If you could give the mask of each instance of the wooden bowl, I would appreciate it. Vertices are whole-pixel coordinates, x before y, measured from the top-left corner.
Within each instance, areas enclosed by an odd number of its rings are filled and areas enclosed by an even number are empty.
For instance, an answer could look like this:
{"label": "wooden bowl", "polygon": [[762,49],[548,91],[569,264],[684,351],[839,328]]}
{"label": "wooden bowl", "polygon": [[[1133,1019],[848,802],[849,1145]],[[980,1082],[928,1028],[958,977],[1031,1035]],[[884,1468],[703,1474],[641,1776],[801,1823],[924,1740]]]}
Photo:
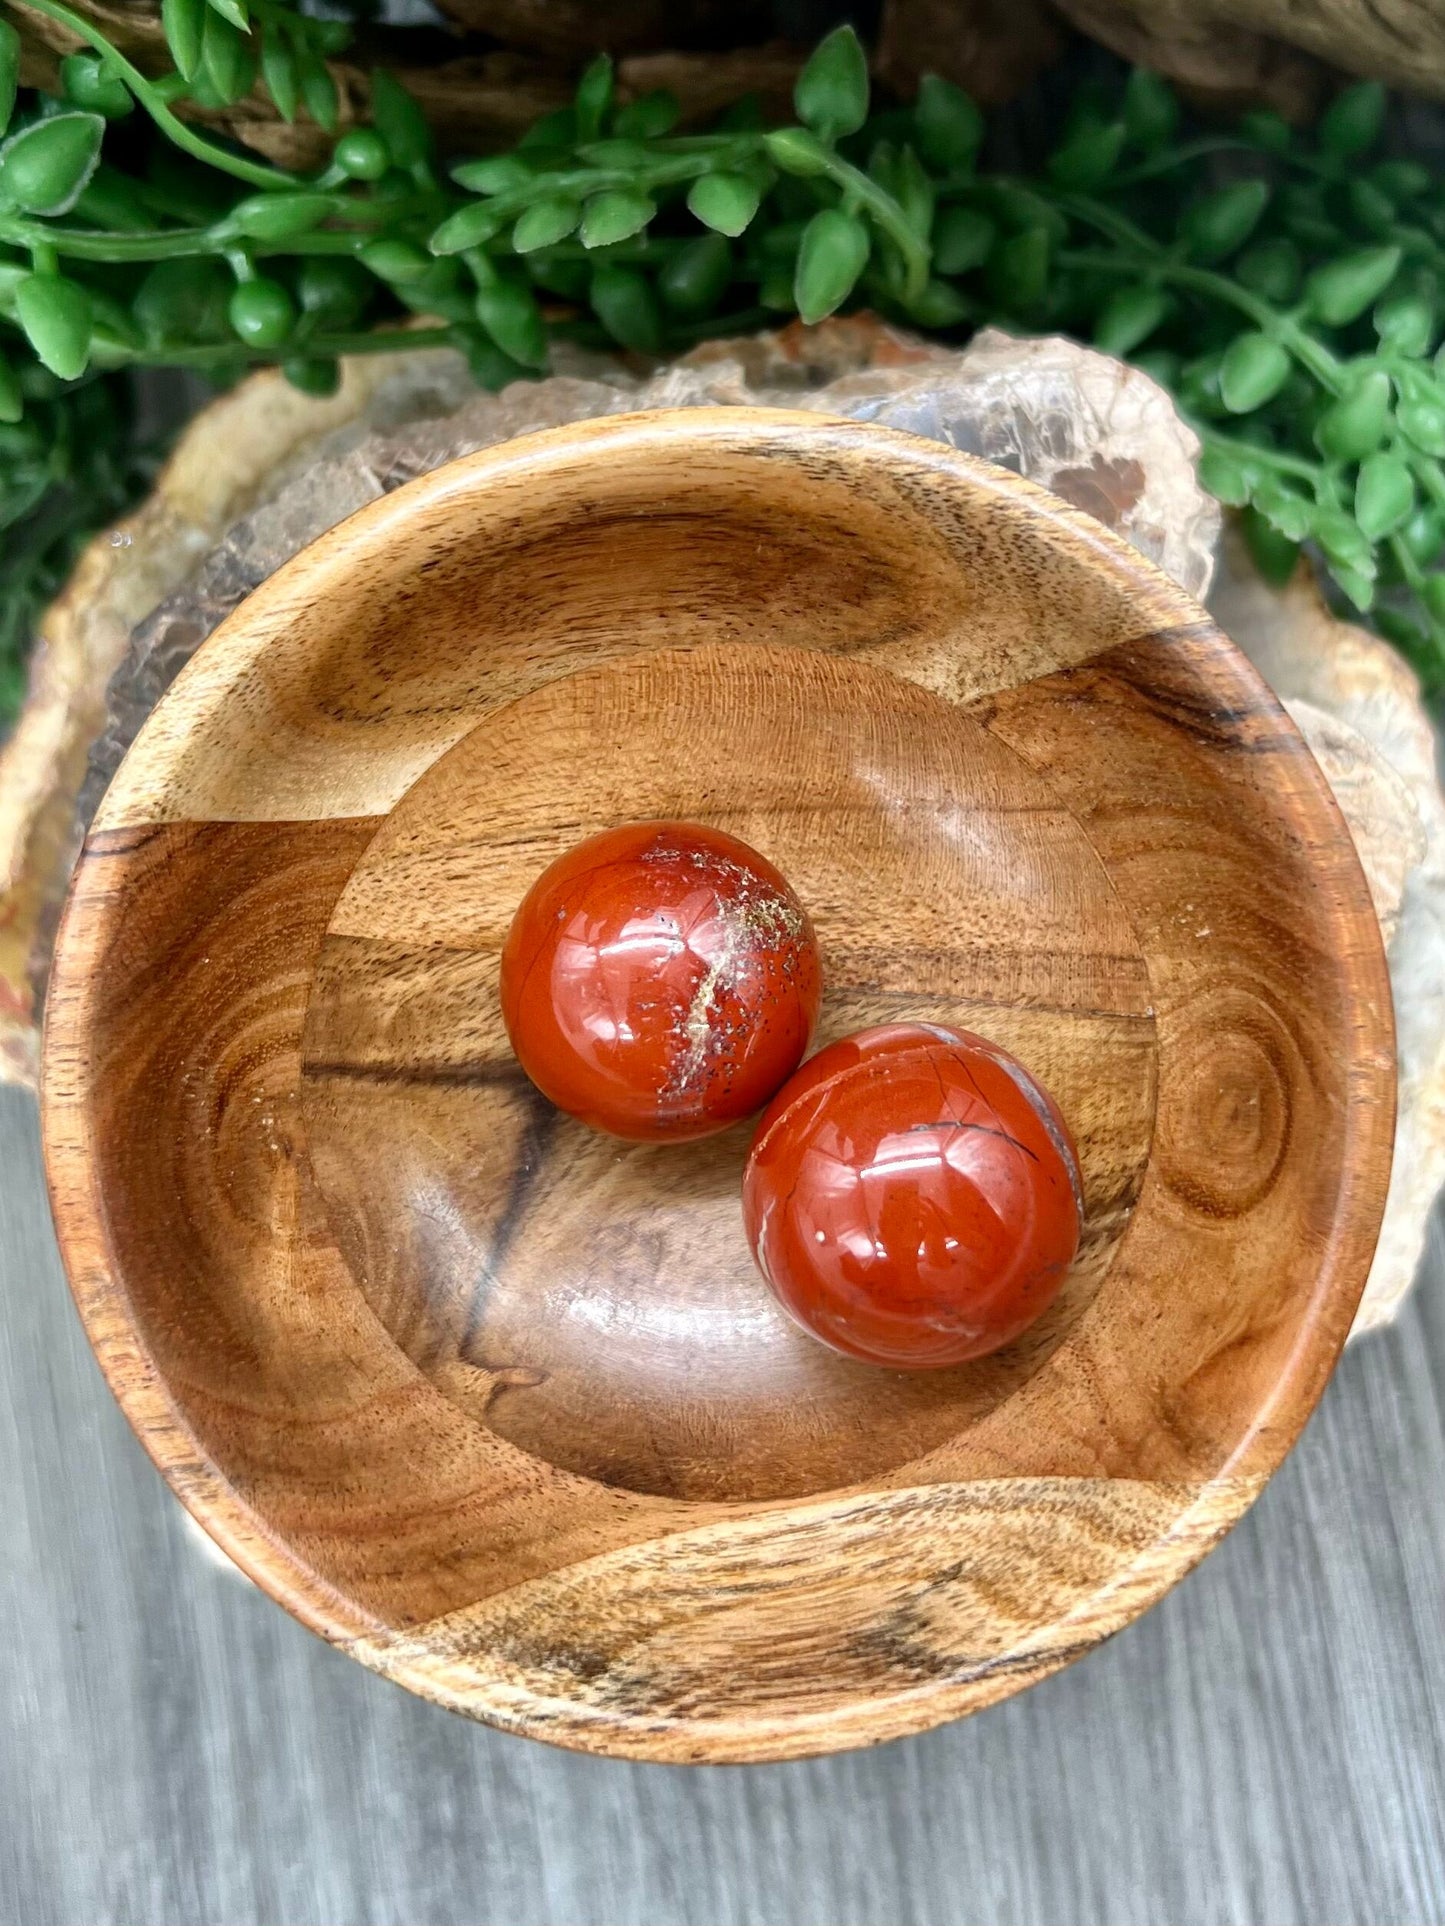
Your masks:
{"label": "wooden bowl", "polygon": [[[1319,1397],[1363,1284],[1387,1185],[1395,1085],[1389,993],[1375,919],[1350,839],[1310,754],[1256,675],[1191,600],[1100,527],[1028,483],[932,442],[808,414],[722,409],[604,419],[512,442],[435,472],[357,514],[270,579],[207,642],[141,734],[110,790],[78,866],[54,968],[44,1080],[48,1167],[62,1246],[81,1312],[116,1396],[174,1489],[239,1565],[310,1626],[377,1670],[446,1705],[535,1736],[638,1759],[753,1760],[824,1751],[916,1731],[1003,1697],[1082,1653],[1158,1598],[1249,1505]],[[684,1147],[627,1146],[553,1112],[518,1072],[497,1012],[498,949],[524,888],[555,854],[604,825],[666,815],[718,823],[772,857],[812,909],[827,976],[822,1038],[900,1015],[960,1022],[1014,1048],[1056,1093],[1083,1153],[1088,1225],[1078,1265],[1047,1320],[999,1356],[939,1373],[893,1373],[848,1362],[808,1340],[779,1312],[748,1259],[738,1200],[748,1129]]]}

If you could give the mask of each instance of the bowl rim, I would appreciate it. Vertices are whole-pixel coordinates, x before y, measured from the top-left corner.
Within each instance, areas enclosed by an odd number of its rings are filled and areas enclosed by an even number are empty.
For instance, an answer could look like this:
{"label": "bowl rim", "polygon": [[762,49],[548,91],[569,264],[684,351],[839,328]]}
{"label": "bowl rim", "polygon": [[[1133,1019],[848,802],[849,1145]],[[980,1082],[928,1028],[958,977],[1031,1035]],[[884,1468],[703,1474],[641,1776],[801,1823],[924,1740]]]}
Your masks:
{"label": "bowl rim", "polygon": [[[652,1718],[640,1734],[626,1714],[589,1713],[520,1685],[493,1690],[465,1689],[416,1651],[377,1638],[377,1621],[323,1577],[248,1504],[199,1443],[149,1348],[122,1274],[107,1263],[106,1209],[93,1180],[93,1141],[86,1109],[86,957],[75,948],[75,892],[68,892],[57,936],[39,1082],[47,1187],[68,1283],[102,1371],[136,1436],[186,1509],[234,1564],[309,1629],[422,1697],[501,1727],[606,1756],[702,1762],[759,1761],[810,1756],[920,1732],[1006,1695],[1062,1667],[1143,1612],[1185,1575],[1248,1508],[1301,1432],[1336,1361],[1368,1274],[1388,1187],[1396,1095],[1393,1017],[1383,946],[1362,870],[1355,856],[1345,911],[1359,934],[1370,1009],[1351,1029],[1351,1140],[1330,1239],[1322,1256],[1301,1337],[1233,1455],[1164,1533],[1090,1599],[1087,1637],[1075,1650],[1003,1671],[998,1680],[934,1679],[852,1708],[703,1722]],[[223,663],[236,675],[286,609],[359,549],[385,542],[389,530],[435,502],[484,490],[501,476],[588,459],[624,444],[645,456],[654,443],[675,453],[679,441],[727,442],[733,454],[757,456],[756,442],[784,431],[927,466],[945,483],[1009,503],[1086,566],[1107,571],[1141,607],[1141,635],[1166,626],[1217,639],[1275,729],[1305,746],[1278,699],[1195,599],[1111,529],[1024,477],[942,443],[876,424],[799,409],[714,406],[640,411],[589,418],[514,437],[432,469],[354,512],[291,557],[216,626],[147,719],[114,778],[90,833],[114,826],[131,777],[186,709],[194,710]],[[1338,803],[1305,747],[1314,803],[1351,854],[1355,848]],[[804,1498],[773,1507],[797,1513],[815,1502]]]}

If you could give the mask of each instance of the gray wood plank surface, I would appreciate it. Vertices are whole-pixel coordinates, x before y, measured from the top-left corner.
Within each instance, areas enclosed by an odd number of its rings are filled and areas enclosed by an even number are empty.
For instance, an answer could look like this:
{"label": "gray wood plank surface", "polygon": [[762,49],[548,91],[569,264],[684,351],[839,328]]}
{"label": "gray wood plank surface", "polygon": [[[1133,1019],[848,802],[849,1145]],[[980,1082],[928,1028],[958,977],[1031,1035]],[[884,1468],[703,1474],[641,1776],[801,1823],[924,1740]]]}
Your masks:
{"label": "gray wood plank surface", "polygon": [[365,1673],[203,1557],[107,1394],[71,1310],[48,1222],[31,1100],[0,1089],[0,1609],[8,1650],[0,1692],[0,1920],[7,1926],[750,1926],[1429,1926],[1445,1920],[1445,1247],[1439,1227],[1421,1287],[1400,1327],[1349,1352],[1303,1441],[1252,1514],[1204,1566],[1155,1611],[1069,1672],[970,1722],[873,1752],[787,1766],[690,1770],[590,1761],[468,1725]]}

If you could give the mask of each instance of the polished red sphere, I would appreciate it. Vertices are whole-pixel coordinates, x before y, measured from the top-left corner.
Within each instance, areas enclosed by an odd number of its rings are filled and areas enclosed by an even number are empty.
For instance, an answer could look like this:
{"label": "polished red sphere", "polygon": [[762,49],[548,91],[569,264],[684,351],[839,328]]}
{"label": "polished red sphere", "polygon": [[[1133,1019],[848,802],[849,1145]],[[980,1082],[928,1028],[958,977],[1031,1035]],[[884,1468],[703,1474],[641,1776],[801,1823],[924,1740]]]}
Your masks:
{"label": "polished red sphere", "polygon": [[929,1024],[901,1023],[866,1030],[821,1050],[782,1088],[760,1122],[744,1179],[744,1217],[757,1262],[783,1306],[813,1335],[849,1357],[897,1368],[919,1369],[955,1364],[992,1352],[1020,1334],[1054,1300],[1077,1249],[1082,1214],[1077,1159],[1067,1128],[1052,1100],[1009,1053],[970,1033]]}
{"label": "polished red sphere", "polygon": [[809,1041],[819,1005],[822,968],[807,912],[779,872],[757,852],[731,835],[692,823],[648,822],[615,828],[584,841],[550,866],[528,892],[513,920],[502,956],[501,1007],[513,1047],[529,1077],[555,1104],[596,1128],[636,1140],[684,1140],[720,1130],[760,1108],[798,1065]]}

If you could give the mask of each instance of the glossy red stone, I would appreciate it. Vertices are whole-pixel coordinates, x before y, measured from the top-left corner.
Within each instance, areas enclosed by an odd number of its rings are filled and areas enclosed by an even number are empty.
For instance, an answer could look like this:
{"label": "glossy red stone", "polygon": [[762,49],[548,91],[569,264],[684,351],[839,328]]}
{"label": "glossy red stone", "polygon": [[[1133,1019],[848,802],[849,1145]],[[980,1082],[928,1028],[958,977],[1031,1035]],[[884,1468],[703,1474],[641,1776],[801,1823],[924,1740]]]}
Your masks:
{"label": "glossy red stone", "polygon": [[796,1067],[808,1045],[820,1001],[821,971],[815,936],[804,908],[777,869],[750,846],[716,829],[680,822],[647,822],[612,829],[581,843],[549,867],[528,892],[513,920],[501,960],[501,1008],[513,1046],[527,1074],[553,1102],[595,1128],[634,1140],[684,1140],[720,1130],[761,1108]]}
{"label": "glossy red stone", "polygon": [[744,1179],[744,1217],[758,1265],[784,1307],[814,1336],[853,1359],[917,1370],[956,1364],[998,1349],[1022,1333],[1054,1300],[1077,1250],[1081,1213],[1077,1156],[1056,1105],[1009,1053],[968,1032],[926,1024],[894,1024],[860,1032],[819,1052],[782,1088],[760,1122]]}

